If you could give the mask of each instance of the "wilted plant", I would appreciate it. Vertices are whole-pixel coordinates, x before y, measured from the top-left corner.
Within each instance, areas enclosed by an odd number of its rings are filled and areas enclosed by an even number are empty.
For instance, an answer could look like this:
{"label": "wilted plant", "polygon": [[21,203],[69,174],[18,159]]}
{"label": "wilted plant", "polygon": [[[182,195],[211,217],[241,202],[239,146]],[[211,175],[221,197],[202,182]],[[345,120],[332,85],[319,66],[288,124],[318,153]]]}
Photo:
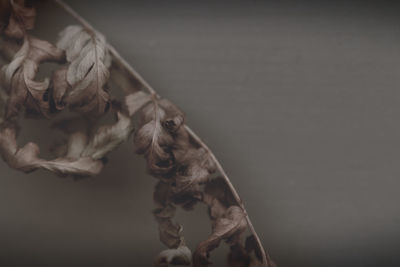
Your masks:
{"label": "wilted plant", "polygon": [[[145,157],[149,171],[158,181],[154,190],[154,200],[157,206],[154,215],[159,225],[160,240],[169,248],[157,256],[154,266],[191,265],[197,267],[210,265],[209,254],[223,240],[229,244],[231,249],[228,259],[228,266],[272,266],[270,259],[263,248],[238,195],[226,174],[212,152],[185,123],[185,116],[173,103],[160,97],[126,61],[106,41],[105,37],[94,29],[68,6],[61,1],[55,1],[82,24],[68,26],[60,34],[56,45],[34,37],[28,32],[33,28],[36,15],[34,7],[29,6],[22,0],[0,0],[0,11],[1,54],[9,63],[3,66],[0,73],[0,154],[10,167],[26,172],[42,168],[63,176],[85,177],[98,174],[103,167],[106,154],[128,139],[133,131],[132,117],[137,116],[137,128],[134,134],[135,151]],[[52,119],[66,108],[75,113],[76,117],[55,121],[52,126],[59,129],[69,137],[66,141],[51,148],[57,159],[45,160],[39,157],[39,147],[34,143],[29,143],[22,147],[18,147],[16,139],[19,128],[19,116],[22,111],[29,117]],[[197,246],[193,253],[185,244],[182,226],[173,220],[177,206],[190,211],[199,202],[207,205],[212,226],[212,234]],[[39,65],[49,61],[59,63],[52,76],[40,81],[36,79]],[[113,125],[99,126],[99,119],[108,112],[115,113],[116,121]],[[123,100],[114,99],[111,92],[110,78],[126,95]],[[243,235],[249,226],[251,235],[244,240]]]}

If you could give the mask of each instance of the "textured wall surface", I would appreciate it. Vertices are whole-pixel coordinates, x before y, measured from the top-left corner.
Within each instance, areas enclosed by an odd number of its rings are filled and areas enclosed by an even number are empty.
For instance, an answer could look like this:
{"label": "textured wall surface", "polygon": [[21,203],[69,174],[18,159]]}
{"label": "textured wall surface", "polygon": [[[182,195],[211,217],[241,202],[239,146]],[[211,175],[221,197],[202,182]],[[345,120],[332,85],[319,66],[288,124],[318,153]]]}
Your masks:
{"label": "textured wall surface", "polygon": [[[400,266],[400,224],[399,196],[400,176],[400,106],[400,48],[399,5],[388,1],[279,1],[218,1],[159,1],[146,3],[133,1],[71,1],[70,4],[94,25],[149,82],[163,96],[170,99],[186,112],[188,123],[209,145],[221,161],[243,199],[255,227],[274,260],[282,267],[379,266]],[[41,170],[28,175],[10,169],[0,161],[0,266],[152,266],[152,259],[163,247],[158,240],[157,226],[152,216],[152,190],[155,180],[145,173],[144,159],[135,155],[131,140],[110,155],[108,164],[100,176],[80,181],[59,178]],[[73,21],[50,2],[42,2],[38,13],[39,19],[35,32],[38,36],[55,40],[59,30]],[[183,225],[191,249],[211,231],[205,209],[199,206],[194,213],[179,212],[178,219]],[[26,120],[19,140],[20,144],[31,140],[40,142],[43,154],[57,133],[48,129],[48,122]],[[212,254],[217,266],[223,266],[223,247]]]}

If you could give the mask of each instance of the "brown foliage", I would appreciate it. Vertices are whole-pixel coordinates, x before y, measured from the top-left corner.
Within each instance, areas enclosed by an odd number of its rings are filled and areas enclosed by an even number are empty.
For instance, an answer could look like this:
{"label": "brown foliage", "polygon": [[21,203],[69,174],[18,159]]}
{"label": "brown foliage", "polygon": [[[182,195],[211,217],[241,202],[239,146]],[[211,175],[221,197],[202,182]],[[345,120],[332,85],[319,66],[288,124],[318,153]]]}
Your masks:
{"label": "brown foliage", "polygon": [[[144,155],[149,172],[159,180],[155,187],[154,196],[156,207],[153,212],[159,226],[160,240],[169,248],[158,255],[155,266],[186,265],[201,267],[210,265],[209,254],[223,241],[230,245],[231,251],[228,257],[228,266],[247,267],[262,266],[263,254],[245,210],[222,168],[206,146],[185,125],[185,115],[170,101],[159,98],[151,88],[148,95],[140,90],[146,84],[141,77],[126,79],[126,73],[136,75],[134,71],[114,67],[113,71],[119,84],[125,92],[129,92],[124,103],[112,99],[109,88],[111,61],[110,51],[104,36],[97,32],[81,19],[83,26],[68,26],[61,32],[56,46],[32,36],[28,33],[34,26],[36,11],[21,0],[0,0],[0,33],[1,55],[10,62],[0,70],[0,154],[10,167],[26,172],[44,168],[59,175],[88,176],[98,174],[103,167],[103,160],[109,152],[128,139],[133,130],[131,116],[138,114],[138,127],[134,136],[134,143],[138,154]],[[58,144],[51,149],[59,157],[53,160],[41,160],[39,146],[31,142],[19,148],[16,141],[19,115],[24,110],[26,115],[47,119],[54,117],[66,107],[79,116],[54,122],[53,127],[68,135],[65,141]],[[193,254],[185,243],[182,226],[173,220],[178,206],[190,211],[199,202],[207,205],[211,222],[211,234],[197,246]],[[38,81],[36,76],[43,62],[57,62],[60,66],[53,71],[52,77]],[[116,114],[115,124],[98,127],[98,119],[111,108]],[[254,235],[248,237],[245,243],[242,236],[249,224]],[[121,64],[121,59],[114,51],[114,55]],[[222,177],[215,175],[218,168]]]}

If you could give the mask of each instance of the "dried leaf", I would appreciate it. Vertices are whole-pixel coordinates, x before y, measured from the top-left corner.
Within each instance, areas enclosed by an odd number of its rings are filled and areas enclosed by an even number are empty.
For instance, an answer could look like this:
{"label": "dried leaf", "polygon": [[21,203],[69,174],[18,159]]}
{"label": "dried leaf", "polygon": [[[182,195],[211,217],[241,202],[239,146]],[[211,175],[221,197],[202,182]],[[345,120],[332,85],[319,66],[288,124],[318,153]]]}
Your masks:
{"label": "dried leaf", "polygon": [[137,148],[137,152],[146,156],[149,172],[158,177],[166,178],[173,170],[175,163],[175,159],[173,153],[174,146],[180,136],[175,134],[178,131],[184,120],[183,114],[177,107],[167,100],[160,100],[160,101],[153,99],[153,102],[144,107],[141,111],[139,117],[139,130],[136,132],[134,141]]}
{"label": "dried leaf", "polygon": [[121,113],[117,113],[118,121],[114,125],[104,126],[100,128],[97,132],[91,139],[88,144],[82,152],[81,156],[89,156],[95,159],[99,159],[103,158],[106,154],[114,149],[123,142],[127,140],[132,132],[133,128],[130,118],[125,116]]}
{"label": "dried leaf", "polygon": [[51,161],[47,161],[39,158],[39,147],[33,143],[27,143],[23,148],[18,148],[16,142],[16,130],[13,128],[6,128],[0,131],[0,154],[10,167],[16,169],[26,172],[30,172],[40,168],[54,172],[61,175],[70,174],[82,176],[97,175],[101,170],[103,165],[101,161],[94,160],[89,157],[84,157],[77,159],[65,158],[61,158]]}
{"label": "dried leaf", "polygon": [[193,261],[194,267],[208,266],[210,263],[208,259],[209,252],[218,246],[221,240],[225,239],[228,243],[233,244],[237,242],[240,235],[246,228],[247,224],[245,215],[243,211],[240,207],[236,206],[230,206],[226,211],[223,216],[216,219],[213,226],[213,231],[209,238],[199,244],[196,250],[193,255]]}
{"label": "dried leaf", "polygon": [[172,265],[190,265],[192,256],[190,249],[186,246],[179,246],[178,248],[174,249],[168,249],[161,252],[157,257],[155,263],[155,267],[166,267]]}
{"label": "dried leaf", "polygon": [[209,155],[205,149],[191,147],[187,145],[186,153],[177,161],[176,166],[177,172],[175,176],[174,175],[175,182],[173,186],[171,186],[172,199],[175,204],[180,205],[185,209],[188,210],[192,209],[197,202],[202,199],[202,185],[209,181],[210,176],[215,170],[215,166]]}
{"label": "dried leaf", "polygon": [[50,107],[48,100],[48,91],[47,91],[49,83],[48,79],[41,81],[35,81],[35,77],[38,70],[39,64],[45,61],[55,61],[63,59],[63,54],[62,50],[58,49],[46,41],[40,40],[29,36],[25,36],[23,45],[15,55],[11,63],[3,67],[3,85],[10,96],[8,100],[6,114],[6,119],[9,119],[17,115],[22,107],[24,107],[28,110],[37,114],[48,116]]}
{"label": "dried leaf", "polygon": [[[200,243],[194,253],[194,266],[206,266],[211,263],[208,260],[209,252],[218,246],[221,240],[224,240],[233,246],[238,244],[240,240],[240,236],[247,227],[247,223],[245,214],[241,208],[237,204],[237,203],[225,181],[221,176],[208,182],[204,190],[203,198],[203,202],[208,205],[210,217],[213,223],[213,231],[210,237],[206,240]],[[239,259],[240,265],[242,262]]]}
{"label": "dried leaf", "polygon": [[77,159],[61,158],[50,161],[42,161],[38,166],[40,167],[61,175],[67,175],[88,176],[93,176],[98,174],[102,171],[103,164],[101,161],[92,159],[91,157],[81,157]]}
{"label": "dried leaf", "polygon": [[157,204],[158,208],[153,211],[153,213],[158,223],[159,227],[159,231],[160,241],[164,243],[168,248],[176,248],[180,246],[184,245],[184,239],[182,235],[182,226],[178,224],[173,222],[172,219],[174,217],[176,209],[169,201],[169,184],[160,181],[156,184],[153,197],[156,204]]}
{"label": "dried leaf", "polygon": [[159,106],[157,102],[153,102],[145,107],[142,111],[139,125],[140,129],[135,134],[134,142],[137,148],[137,152],[140,154],[145,154],[150,172],[155,175],[163,175],[171,171],[173,164],[173,158],[169,148],[174,142],[173,138],[162,126],[162,121],[166,115],[164,110]]}
{"label": "dried leaf", "polygon": [[78,132],[71,133],[69,136],[68,140],[66,153],[65,157],[70,158],[76,159],[80,158],[82,153],[86,147],[88,142],[88,136],[86,132],[84,131],[76,131]]}
{"label": "dried leaf", "polygon": [[128,108],[129,114],[129,116],[132,116],[134,114],[146,104],[150,101],[151,101],[151,96],[141,91],[140,91],[133,93],[125,97],[125,103]]}
{"label": "dried leaf", "polygon": [[155,186],[154,192],[153,195],[153,199],[157,207],[162,208],[166,206],[170,203],[170,184],[163,181],[159,181]]}
{"label": "dried leaf", "polygon": [[51,91],[52,95],[51,99],[53,100],[55,108],[58,110],[63,110],[66,105],[65,95],[71,90],[71,86],[68,83],[66,78],[68,67],[64,66],[53,72],[52,81],[52,89]]}
{"label": "dried leaf", "polygon": [[164,243],[168,248],[176,248],[184,244],[184,240],[181,234],[183,229],[181,225],[173,222],[172,219],[174,217],[176,208],[171,205],[167,205],[167,206],[160,208],[154,210],[154,214],[157,221],[159,225],[159,231],[160,241]]}
{"label": "dried leaf", "polygon": [[[153,120],[159,120],[161,124],[168,124],[167,121],[175,118],[175,117],[179,117],[179,119],[177,118],[176,119],[178,123],[174,128],[177,129],[183,124],[184,120],[184,114],[173,104],[169,100],[165,99],[158,100],[154,98],[152,103],[144,107],[139,115],[139,125],[143,125]],[[161,114],[157,114],[157,112],[160,113]]]}
{"label": "dried leaf", "polygon": [[[72,174],[82,176],[98,174],[103,166],[101,159],[109,152],[128,138],[133,129],[130,118],[135,113],[140,110],[139,127],[134,140],[138,153],[144,154],[150,172],[159,179],[153,198],[159,207],[153,211],[159,225],[160,239],[169,249],[160,253],[156,261],[156,266],[191,264],[191,251],[186,247],[182,233],[182,226],[173,221],[177,204],[188,210],[200,200],[208,205],[210,217],[212,221],[212,233],[207,240],[200,243],[193,256],[194,266],[205,266],[209,264],[208,259],[209,254],[223,239],[232,246],[229,258],[229,266],[245,267],[260,266],[260,251],[248,244],[245,250],[241,243],[241,235],[247,226],[246,214],[234,199],[230,190],[222,179],[212,179],[211,174],[215,172],[215,164],[208,151],[200,147],[199,141],[188,133],[187,128],[183,127],[185,120],[184,114],[168,100],[158,98],[139,91],[144,86],[139,78],[121,80],[116,82],[126,92],[131,93],[124,99],[129,115],[118,113],[118,121],[113,125],[103,126],[93,133],[92,117],[104,114],[110,106],[110,97],[107,91],[106,85],[110,75],[109,70],[111,60],[104,36],[92,30],[78,26],[69,26],[60,35],[57,49],[48,43],[29,36],[26,31],[32,28],[35,20],[35,9],[24,7],[24,0],[4,1],[0,0],[0,33],[4,30],[5,35],[14,39],[16,43],[24,43],[15,55],[12,47],[2,47],[1,52],[6,58],[13,54],[13,61],[3,69],[0,84],[8,94],[5,98],[0,95],[0,109],[5,105],[3,100],[7,99],[5,121],[0,110],[0,154],[11,167],[27,172],[42,168],[61,175]],[[39,158],[39,147],[32,142],[19,149],[16,142],[16,127],[13,120],[24,106],[28,114],[35,113],[46,116],[52,112],[64,109],[67,105],[71,110],[85,114],[86,121],[81,119],[75,126],[75,121],[58,126],[68,134],[67,141],[54,150],[63,157],[48,161]],[[34,80],[40,63],[53,60],[62,61],[64,53],[64,49],[68,64],[53,72],[51,89],[47,79],[40,82]],[[120,68],[118,74],[128,69]]]}
{"label": "dried leaf", "polygon": [[[29,8],[24,6],[24,1],[14,0],[16,1],[10,1],[10,6],[4,3],[3,2],[1,7],[5,6],[4,7],[4,15],[9,18],[8,24],[5,30],[4,29],[4,34],[12,38],[21,39],[25,37],[26,31],[32,29],[34,25],[36,14],[35,8]],[[11,8],[11,13],[10,15],[8,8],[12,7]]]}
{"label": "dried leaf", "polygon": [[87,119],[79,117],[74,117],[72,118],[64,119],[57,121],[52,124],[52,128],[60,130],[68,135],[68,138],[65,143],[58,143],[57,146],[52,146],[51,150],[56,153],[58,157],[64,157],[78,159],[83,151],[87,145],[89,138],[89,129],[93,124]]}
{"label": "dried leaf", "polygon": [[93,132],[94,124],[89,120],[83,119],[79,117],[75,118],[64,119],[53,123],[52,127],[60,130],[67,134],[69,138],[68,139],[67,144],[59,143],[51,149],[59,154],[59,152],[65,151],[63,156],[71,158],[88,157],[95,159],[101,159],[123,142],[127,140],[132,132],[133,128],[130,118],[119,112],[117,114],[117,120],[115,124],[102,126],[97,129],[95,133],[91,134],[89,133]]}
{"label": "dried leaf", "polygon": [[[81,26],[69,26],[61,32],[57,46],[66,51],[66,58],[69,64],[65,78],[68,85],[72,88],[69,90],[65,90],[65,85],[60,87],[64,89],[56,89],[57,93],[56,103],[62,99],[60,96],[62,92],[65,92],[65,100],[71,109],[83,113],[89,113],[95,115],[101,115],[108,110],[110,97],[106,90],[105,86],[109,77],[109,72],[108,68],[110,64],[110,57],[108,53],[104,36],[96,32],[89,32]],[[55,85],[61,82],[56,80]]]}
{"label": "dried leaf", "polygon": [[[11,167],[17,166],[18,167],[21,165],[31,165],[30,162],[26,163],[21,159],[16,156],[18,150],[16,140],[16,129],[14,128],[5,128],[0,131],[0,152],[3,158],[10,166]],[[27,167],[22,171],[29,171],[30,169],[31,168]],[[31,147],[33,148],[31,149],[37,150],[38,148]]]}
{"label": "dried leaf", "polygon": [[162,122],[163,126],[168,132],[173,133],[180,129],[181,125],[183,125],[184,121],[184,115],[181,110],[179,110],[176,106],[166,99],[159,100],[159,104],[165,111],[166,116],[163,118]]}
{"label": "dried leaf", "polygon": [[217,177],[208,182],[206,186],[205,185],[203,200],[209,207],[211,219],[215,219],[222,216],[227,208],[234,205],[238,205],[238,204],[228,186],[225,181],[222,177]]}

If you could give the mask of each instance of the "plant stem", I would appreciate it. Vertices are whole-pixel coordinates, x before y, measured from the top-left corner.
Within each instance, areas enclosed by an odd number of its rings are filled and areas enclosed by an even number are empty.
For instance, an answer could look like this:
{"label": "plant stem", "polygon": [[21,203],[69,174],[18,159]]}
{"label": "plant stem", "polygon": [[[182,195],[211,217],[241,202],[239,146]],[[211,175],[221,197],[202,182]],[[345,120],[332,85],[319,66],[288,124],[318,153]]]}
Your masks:
{"label": "plant stem", "polygon": [[[238,204],[239,204],[245,215],[247,223],[252,234],[253,234],[261,252],[262,259],[262,263],[267,267],[272,267],[269,255],[264,248],[258,235],[255,230],[242,201],[239,195],[230,180],[222,166],[214,154],[209,148],[193,130],[189,126],[185,125],[185,128],[193,139],[202,147],[207,151],[215,163],[218,170],[226,182]],[[107,43],[108,48],[115,60],[117,62],[123,66],[129,74],[133,76],[137,80],[138,80],[149,93],[159,99],[159,96],[156,92],[151,86],[117,51],[111,44]],[[54,0],[57,4],[73,17],[85,28],[90,31],[95,32],[95,29],[83,18],[74,10],[68,5],[61,0]]]}

